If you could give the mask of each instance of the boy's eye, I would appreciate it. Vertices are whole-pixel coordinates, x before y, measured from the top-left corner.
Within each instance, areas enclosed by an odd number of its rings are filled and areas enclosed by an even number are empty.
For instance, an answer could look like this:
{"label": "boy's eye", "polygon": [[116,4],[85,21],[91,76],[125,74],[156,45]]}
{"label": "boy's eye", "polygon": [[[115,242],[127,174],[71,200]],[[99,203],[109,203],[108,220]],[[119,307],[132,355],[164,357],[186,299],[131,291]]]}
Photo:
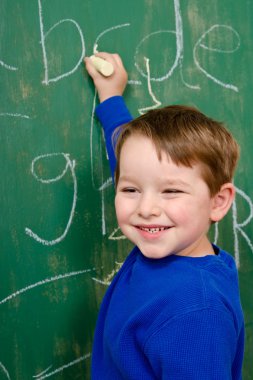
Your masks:
{"label": "boy's eye", "polygon": [[183,193],[183,191],[182,190],[174,189],[167,189],[162,192],[164,193],[175,194],[179,193]]}
{"label": "boy's eye", "polygon": [[130,188],[125,188],[121,189],[122,192],[131,193],[133,193],[137,191],[135,188],[132,188],[128,187]]}

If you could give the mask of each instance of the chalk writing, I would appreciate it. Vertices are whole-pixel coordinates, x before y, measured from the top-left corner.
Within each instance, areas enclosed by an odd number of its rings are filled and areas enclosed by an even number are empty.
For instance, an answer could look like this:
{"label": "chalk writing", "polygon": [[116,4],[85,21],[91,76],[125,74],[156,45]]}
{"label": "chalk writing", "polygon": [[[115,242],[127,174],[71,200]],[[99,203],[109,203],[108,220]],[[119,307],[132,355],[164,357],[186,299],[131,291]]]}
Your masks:
{"label": "chalk writing", "polygon": [[[69,219],[67,223],[66,227],[62,235],[57,238],[53,240],[47,240],[40,237],[29,228],[25,228],[25,233],[40,243],[46,245],[54,245],[60,242],[64,239],[68,232],[72,222],[74,215],[76,205],[77,193],[77,181],[75,171],[75,161],[70,161],[69,154],[65,153],[53,153],[49,154],[41,155],[35,158],[32,162],[31,171],[34,177],[40,182],[45,184],[49,184],[58,181],[63,178],[63,177],[69,169],[71,173],[73,181],[73,199],[72,206]],[[66,164],[64,169],[61,174],[54,178],[48,179],[44,179],[39,177],[36,173],[34,167],[36,162],[42,159],[51,157],[55,157],[57,156],[62,156],[66,159]]]}
{"label": "chalk writing", "polygon": [[52,368],[52,365],[50,365],[50,366],[38,374],[37,375],[33,375],[34,378],[38,378],[45,374],[47,372]]}
{"label": "chalk writing", "polygon": [[[253,217],[253,203],[249,196],[243,191],[236,186],[236,194],[244,199],[248,205],[249,209],[249,214],[243,222],[238,223],[238,210],[236,198],[232,205],[232,211],[233,229],[232,233],[234,238],[234,253],[236,264],[239,269],[240,266],[240,261],[239,238],[239,234],[243,237],[250,249],[253,254],[253,243],[250,238],[247,234],[242,228],[245,227],[252,221]],[[217,244],[219,237],[219,230],[218,223],[216,223],[215,228],[215,232],[214,243]]]}
{"label": "chalk writing", "polygon": [[97,96],[97,92],[95,89],[95,93],[93,99],[92,111],[91,115],[90,132],[89,137],[90,135],[90,153],[91,171],[91,177],[93,188],[96,189],[95,181],[94,176],[95,171],[94,164],[93,145],[93,136],[94,130],[95,112]]}
{"label": "chalk writing", "polygon": [[148,92],[150,96],[154,102],[154,104],[148,107],[142,108],[141,108],[138,110],[141,115],[148,111],[149,110],[158,108],[161,104],[161,102],[157,100],[152,90],[150,78],[150,72],[149,59],[145,57],[144,57],[146,64],[147,74]]}
{"label": "chalk writing", "polygon": [[[53,25],[45,34],[44,29],[42,10],[41,0],[38,0],[39,16],[39,20],[41,36],[41,41],[43,57],[44,68],[45,74],[44,79],[42,83],[46,84],[47,85],[52,82],[56,82],[63,78],[64,78],[74,73],[80,65],[85,55],[85,44],[83,36],[83,34],[79,25],[75,20],[69,19],[64,19]],[[46,39],[52,31],[62,23],[69,23],[73,24],[76,28],[79,34],[81,43],[81,53],[79,59],[74,68],[73,68],[67,72],[64,73],[53,78],[49,78],[48,67],[48,63],[46,47],[45,43]]]}
{"label": "chalk writing", "polygon": [[[77,364],[90,358],[91,357],[91,353],[86,354],[58,368],[49,373],[47,373],[52,367],[52,365],[47,368],[47,369],[43,371],[39,374],[33,376],[34,379],[39,380],[44,380],[42,379],[48,378],[73,366]],[[6,375],[7,379],[11,380],[11,379],[7,370],[0,361],[0,370],[2,370],[5,375]]]}
{"label": "chalk writing", "polygon": [[131,25],[128,23],[124,23],[126,24],[120,24],[109,28],[101,32],[97,37],[94,44],[93,49],[93,54],[97,53],[99,49],[98,48],[98,43],[101,38],[105,35],[118,29],[120,29]]}
{"label": "chalk writing", "polygon": [[93,281],[97,282],[102,285],[108,286],[110,285],[112,280],[115,275],[119,270],[123,264],[121,261],[121,263],[115,262],[116,265],[116,269],[114,269],[103,279],[102,280],[95,277],[92,278]]}
{"label": "chalk writing", "polygon": [[[93,104],[91,117],[90,130],[90,152],[91,172],[91,177],[93,188],[96,190],[98,190],[95,183],[95,177],[94,175],[95,171],[95,167],[93,151],[93,135],[94,129],[95,111],[97,95],[97,91],[95,91],[93,100]],[[103,185],[100,185],[99,189],[101,189],[101,203],[102,201],[101,210],[102,216],[101,220],[102,224],[102,235],[106,235],[106,227],[104,211],[105,207],[104,206],[104,189]],[[102,161],[101,153],[100,151],[100,158]]]}
{"label": "chalk writing", "polygon": [[[239,49],[240,45],[240,37],[237,31],[229,25],[220,25],[216,24],[203,33],[194,46],[193,50],[194,62],[198,69],[209,79],[213,81],[217,84],[227,89],[239,92],[238,87],[224,82],[216,78],[201,66],[197,56],[197,52],[199,48],[219,53],[233,53]],[[140,51],[142,46],[146,41],[154,36],[168,34],[175,35],[176,43],[176,54],[174,62],[165,75],[158,77],[150,77],[150,81],[163,81],[171,77],[177,67],[179,67],[183,84],[192,89],[197,90],[201,89],[199,85],[190,85],[184,81],[182,71],[183,65],[184,51],[183,28],[183,24],[180,6],[180,0],[174,0],[175,24],[175,30],[159,30],[151,33],[145,36],[136,47],[135,56],[135,65],[137,69],[142,76],[147,78],[148,74],[142,70],[137,60],[137,56],[140,55]],[[222,49],[209,47],[202,41],[215,30],[220,30],[222,35],[223,30],[230,31],[238,41],[233,49]]]}
{"label": "chalk writing", "polygon": [[[145,41],[156,35],[160,34],[164,34],[169,33],[176,34],[176,32],[175,31],[165,30],[161,30],[154,32],[147,35],[143,38],[137,46],[136,49],[134,58],[135,60],[135,66],[140,74],[144,77],[147,78],[148,75],[146,71],[143,71],[138,63],[137,58],[138,55],[142,55],[140,53],[141,48]],[[180,51],[181,47],[182,46],[178,45],[177,54],[174,62],[172,66],[169,70],[167,74],[161,77],[155,78],[157,77],[150,77],[151,82],[152,81],[158,81],[160,82],[165,80],[170,77],[173,73],[176,67],[178,66],[180,57]]]}
{"label": "chalk writing", "polygon": [[0,370],[2,370],[2,372],[6,375],[7,379],[11,380],[10,379],[9,372],[7,370],[4,365],[0,362]]}
{"label": "chalk writing", "polygon": [[213,240],[214,244],[217,244],[219,236],[219,225],[217,221],[214,226],[214,238]]}
{"label": "chalk writing", "polygon": [[109,236],[108,239],[111,240],[123,240],[127,238],[125,236],[121,234],[117,236],[116,234],[117,234],[119,230],[120,232],[120,227],[116,227],[118,228],[115,228]]}
{"label": "chalk writing", "polygon": [[[180,6],[180,0],[174,0],[175,20],[176,31],[166,30],[162,30],[151,33],[144,37],[138,45],[136,49],[135,58],[139,52],[139,50],[144,41],[157,34],[170,33],[174,34],[176,37],[176,45],[177,47],[175,60],[172,66],[166,75],[162,77],[158,78],[151,77],[150,80],[162,81],[170,77],[174,71],[175,69],[182,60],[183,58],[183,33],[182,20]],[[137,63],[135,61],[135,65],[137,69],[142,75],[142,76],[146,77],[147,74],[142,71]]]}
{"label": "chalk writing", "polygon": [[[74,73],[78,68],[82,62],[85,55],[85,42],[83,34],[79,24],[74,19],[63,19],[53,25],[48,31],[44,32],[44,27],[42,3],[41,0],[38,0],[38,8],[40,32],[41,37],[40,42],[42,47],[42,51],[44,70],[44,79],[42,83],[48,85],[52,82],[56,82]],[[68,71],[52,78],[49,77],[49,65],[47,55],[46,40],[49,36],[57,27],[64,23],[68,23],[74,26],[78,33],[80,41],[80,55],[74,67]],[[238,92],[239,91],[238,87],[232,84],[226,83],[212,75],[202,66],[198,58],[197,52],[202,49],[212,52],[228,54],[234,53],[240,48],[240,37],[237,31],[229,25],[223,25],[215,24],[202,34],[193,47],[193,58],[196,66],[206,77],[222,87]],[[201,86],[197,85],[190,85],[184,80],[182,71],[184,56],[184,26],[182,17],[182,13],[180,5],[180,0],[174,0],[175,26],[175,30],[159,30],[148,34],[142,38],[136,48],[135,55],[135,65],[140,74],[144,77],[147,77],[147,73],[142,70],[136,59],[144,42],[157,35],[171,34],[175,36],[176,44],[176,53],[174,62],[166,74],[160,77],[150,77],[150,81],[163,81],[171,76],[176,68],[179,68],[181,77],[183,84],[192,89],[199,90]],[[234,48],[214,48],[209,46],[205,43],[205,39],[214,31],[220,31],[221,35],[225,31],[230,32],[233,37],[237,40]],[[100,39],[109,33],[121,28],[130,26],[130,23],[124,23],[108,28],[100,33],[96,39],[93,48],[93,53],[97,52]],[[9,70],[17,70],[17,68],[7,64],[0,60],[0,65]],[[140,81],[130,81],[128,82],[135,84],[140,84]]]}
{"label": "chalk writing", "polygon": [[42,280],[37,282],[38,283],[31,284],[11,294],[5,298],[1,300],[0,301],[0,305],[1,305],[19,296],[20,295],[37,287],[46,285],[46,284],[57,281],[67,278],[81,275],[95,271],[95,267],[91,269],[87,269],[78,271],[68,272],[70,273],[61,274],[48,278]]}
{"label": "chalk writing", "polygon": [[237,194],[241,196],[247,203],[249,207],[249,213],[248,217],[242,222],[240,224],[238,221],[238,212],[236,202],[233,203],[232,211],[233,215],[233,222],[234,244],[235,258],[237,266],[239,267],[240,265],[240,258],[239,245],[238,236],[239,234],[244,238],[248,245],[252,253],[253,253],[253,243],[243,229],[243,227],[247,226],[251,221],[253,217],[253,204],[249,196],[243,191],[237,187],[236,186],[236,190]]}
{"label": "chalk writing", "polygon": [[[239,49],[240,43],[240,37],[236,30],[231,27],[232,26],[224,25],[214,25],[206,31],[199,39],[195,45],[193,50],[194,60],[195,63],[199,70],[203,72],[206,76],[206,77],[210,79],[219,85],[225,88],[238,92],[238,87],[230,84],[225,83],[222,81],[216,78],[206,71],[200,64],[197,57],[197,50],[200,46],[203,49],[220,53],[232,53]],[[222,33],[223,29],[231,31],[237,38],[237,43],[234,49],[221,49],[208,47],[204,44],[201,42],[213,31],[217,29],[220,29]]]}
{"label": "chalk writing", "polygon": [[99,189],[101,191],[111,186],[113,182],[111,177],[109,177],[101,186]]}
{"label": "chalk writing", "polygon": [[14,71],[18,70],[18,68],[7,64],[5,63],[1,60],[0,61],[0,65],[4,67],[5,69],[9,70]]}
{"label": "chalk writing", "polygon": [[[62,366],[51,372],[46,374],[44,370],[39,377],[39,375],[35,376],[32,377],[34,377],[38,380],[42,380],[46,378],[48,378],[58,373],[63,371],[68,368],[73,366],[81,362],[86,360],[91,357],[91,353],[89,353],[85,355],[80,357],[69,363]],[[51,368],[50,366],[49,368]],[[47,370],[45,371],[47,372]]]}
{"label": "chalk writing", "polygon": [[5,117],[5,116],[8,117],[14,117],[21,118],[30,119],[30,116],[24,114],[10,113],[0,113],[0,116]]}

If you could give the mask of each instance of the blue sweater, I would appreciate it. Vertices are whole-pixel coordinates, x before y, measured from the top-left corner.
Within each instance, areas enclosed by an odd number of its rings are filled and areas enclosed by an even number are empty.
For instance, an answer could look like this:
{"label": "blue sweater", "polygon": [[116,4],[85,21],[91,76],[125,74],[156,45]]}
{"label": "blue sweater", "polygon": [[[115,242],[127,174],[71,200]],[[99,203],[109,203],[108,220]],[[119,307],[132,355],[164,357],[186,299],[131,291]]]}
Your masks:
{"label": "blue sweater", "polygon": [[[239,293],[237,270],[233,257],[214,245],[216,255],[209,255],[197,258],[172,255],[161,259],[151,259],[144,257],[136,246],[129,255],[107,291],[100,310],[95,333],[92,357],[92,380],[152,380],[156,379],[183,380],[238,380],[243,378],[241,374],[244,345],[244,325]],[[122,97],[113,97],[100,104],[96,111],[104,129],[111,170],[115,168],[115,159],[111,142],[111,136],[115,127],[132,119],[126,107]]]}

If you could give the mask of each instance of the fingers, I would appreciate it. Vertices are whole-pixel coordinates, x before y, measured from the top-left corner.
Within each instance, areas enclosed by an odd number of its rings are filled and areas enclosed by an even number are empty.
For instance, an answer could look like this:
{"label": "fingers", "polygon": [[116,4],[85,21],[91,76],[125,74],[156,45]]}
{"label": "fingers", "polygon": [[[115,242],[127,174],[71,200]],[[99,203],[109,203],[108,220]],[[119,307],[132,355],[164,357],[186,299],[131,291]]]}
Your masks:
{"label": "fingers", "polygon": [[96,56],[102,58],[111,63],[114,65],[117,64],[117,60],[116,58],[117,54],[115,54],[104,52],[99,52],[94,55]]}
{"label": "fingers", "polygon": [[97,71],[92,62],[90,58],[88,57],[87,56],[84,60],[84,61],[86,68],[86,69],[88,73],[93,79],[99,76],[100,76],[99,72]]}
{"label": "fingers", "polygon": [[[123,64],[121,59],[119,55],[105,52],[99,52],[94,55],[105,60],[111,63],[116,71],[117,68],[123,68]],[[92,63],[89,59],[88,57],[83,61],[85,61],[87,70],[89,74],[93,77],[94,77],[95,72],[93,66],[93,70],[91,67]]]}
{"label": "fingers", "polygon": [[117,54],[113,54],[113,57],[118,66],[122,66],[123,68],[123,63],[120,56]]}
{"label": "fingers", "polygon": [[127,82],[128,76],[121,59],[118,54],[113,54],[105,52],[100,52],[95,54],[95,57],[101,58],[108,62],[112,64],[114,70],[112,74],[108,76],[101,74],[101,70],[95,68],[91,58],[87,57],[84,60],[88,74],[92,77],[96,90],[97,88],[99,98],[101,102],[112,96],[122,95],[125,89]]}

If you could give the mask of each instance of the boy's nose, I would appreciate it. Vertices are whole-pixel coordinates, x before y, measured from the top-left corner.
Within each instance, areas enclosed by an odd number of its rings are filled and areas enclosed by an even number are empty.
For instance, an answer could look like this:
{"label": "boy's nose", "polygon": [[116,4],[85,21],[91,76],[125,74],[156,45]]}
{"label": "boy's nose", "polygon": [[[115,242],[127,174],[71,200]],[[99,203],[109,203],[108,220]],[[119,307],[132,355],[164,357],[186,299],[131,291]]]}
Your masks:
{"label": "boy's nose", "polygon": [[158,200],[157,197],[150,195],[143,195],[140,199],[138,206],[138,215],[146,219],[151,217],[152,216],[159,216],[161,213],[161,208]]}

